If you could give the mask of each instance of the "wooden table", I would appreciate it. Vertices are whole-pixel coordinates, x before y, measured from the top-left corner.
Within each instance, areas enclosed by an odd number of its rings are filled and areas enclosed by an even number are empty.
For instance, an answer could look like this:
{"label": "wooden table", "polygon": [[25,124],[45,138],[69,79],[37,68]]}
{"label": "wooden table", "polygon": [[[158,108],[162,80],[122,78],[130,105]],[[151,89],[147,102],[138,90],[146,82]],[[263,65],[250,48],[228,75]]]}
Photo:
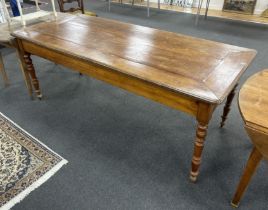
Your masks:
{"label": "wooden table", "polygon": [[77,16],[54,22],[37,24],[12,33],[17,39],[20,51],[29,70],[36,93],[38,98],[42,96],[39,87],[39,83],[30,56],[33,54],[63,65],[95,78],[182,111],[195,117],[198,122],[190,177],[192,181],[196,181],[198,175],[202,152],[209,122],[216,107],[224,101],[227,96],[227,101],[222,118],[222,127],[228,113],[238,80],[256,55],[256,51],[220,43],[195,38],[145,27],[109,20],[97,17],[89,17]]}
{"label": "wooden table", "polygon": [[249,78],[245,83],[241,89],[239,95],[239,106],[241,114],[245,123],[245,128],[254,146],[245,169],[243,176],[242,176],[236,192],[234,197],[232,201],[232,205],[236,207],[239,205],[240,200],[248,185],[258,165],[263,158],[268,159],[268,69],[256,74]]}

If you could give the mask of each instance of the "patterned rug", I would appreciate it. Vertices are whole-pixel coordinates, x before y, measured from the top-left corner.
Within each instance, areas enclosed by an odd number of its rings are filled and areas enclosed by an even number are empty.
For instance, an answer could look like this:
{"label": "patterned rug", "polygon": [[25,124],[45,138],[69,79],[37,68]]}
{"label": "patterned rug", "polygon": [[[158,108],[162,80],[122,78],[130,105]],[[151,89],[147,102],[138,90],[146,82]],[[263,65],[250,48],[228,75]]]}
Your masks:
{"label": "patterned rug", "polygon": [[0,210],[4,210],[9,209],[17,203],[19,202],[33,190],[39,186],[47,180],[67,162],[67,161],[55,153],[35,138],[29,134],[10,120],[7,117],[0,113]]}

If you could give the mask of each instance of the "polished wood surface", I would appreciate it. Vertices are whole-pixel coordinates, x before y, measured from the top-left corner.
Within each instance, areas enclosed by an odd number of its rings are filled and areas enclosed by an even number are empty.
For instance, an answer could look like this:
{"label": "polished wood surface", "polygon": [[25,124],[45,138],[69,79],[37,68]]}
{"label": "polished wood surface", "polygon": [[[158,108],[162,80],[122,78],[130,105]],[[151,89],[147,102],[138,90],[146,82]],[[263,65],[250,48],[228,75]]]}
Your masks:
{"label": "polished wood surface", "polygon": [[268,159],[268,81],[268,70],[265,70],[256,74],[246,81],[239,93],[239,103],[240,111],[245,123],[245,127],[248,134],[254,146],[243,175],[242,176],[236,192],[232,201],[232,205],[237,207],[238,206],[242,196],[244,193],[258,165],[262,158]]}
{"label": "polished wood surface", "polygon": [[100,18],[78,16],[65,21],[45,23],[41,23],[14,33],[16,37],[27,40],[41,46],[76,56],[84,60],[90,61],[103,66],[114,69],[122,73],[142,79],[167,88],[174,91],[183,93],[208,102],[215,103],[221,103],[236,83],[238,79],[250,62],[255,56],[255,51],[247,49],[200,39],[190,37],[140,26],[117,22]]}
{"label": "polished wood surface", "polygon": [[239,105],[242,116],[247,126],[268,133],[268,96],[268,69],[258,73],[251,77],[243,86],[239,94]]}
{"label": "polished wood surface", "polygon": [[[201,161],[201,156],[208,125],[216,106],[224,101],[227,96],[231,93],[240,77],[256,55],[256,51],[248,49],[210,41],[135,25],[94,17],[80,16],[68,17],[64,20],[42,23],[14,32],[13,36],[17,38],[20,48],[20,52],[23,57],[34,54],[71,68],[75,70],[129,91],[164,104],[173,108],[183,111],[196,117],[198,124],[191,173],[191,180],[196,181]],[[34,71],[29,58],[25,62],[32,72]],[[39,94],[39,98],[41,93],[38,87]]]}

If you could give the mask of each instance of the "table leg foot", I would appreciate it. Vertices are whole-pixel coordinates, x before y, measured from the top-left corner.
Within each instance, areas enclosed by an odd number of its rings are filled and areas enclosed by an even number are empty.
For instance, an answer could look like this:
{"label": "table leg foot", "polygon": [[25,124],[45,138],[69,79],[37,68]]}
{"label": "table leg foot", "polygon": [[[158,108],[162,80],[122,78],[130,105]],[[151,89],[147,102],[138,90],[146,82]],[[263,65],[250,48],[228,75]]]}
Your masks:
{"label": "table leg foot", "polygon": [[230,111],[230,108],[234,97],[236,92],[236,89],[238,85],[237,83],[235,86],[228,96],[227,99],[223,112],[222,116],[222,120],[220,125],[221,129],[225,124],[225,122]]}
{"label": "table leg foot", "polygon": [[42,94],[38,95],[37,94],[37,98],[40,100],[42,100],[42,96],[43,98]]}
{"label": "table leg foot", "polygon": [[235,204],[231,202],[231,206],[235,208],[238,208],[239,204]]}
{"label": "table leg foot", "polygon": [[197,178],[198,174],[194,175],[191,174],[194,172],[191,172],[190,177],[189,177],[191,182],[195,183],[197,180]]}

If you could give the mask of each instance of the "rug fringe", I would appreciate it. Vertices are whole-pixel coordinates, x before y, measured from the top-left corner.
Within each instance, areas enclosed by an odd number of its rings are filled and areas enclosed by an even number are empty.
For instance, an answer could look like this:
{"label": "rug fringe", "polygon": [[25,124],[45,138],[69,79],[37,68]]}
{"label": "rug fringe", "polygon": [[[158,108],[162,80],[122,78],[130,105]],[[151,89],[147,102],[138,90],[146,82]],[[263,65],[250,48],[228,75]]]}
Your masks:
{"label": "rug fringe", "polygon": [[35,182],[13,198],[1,207],[0,206],[0,210],[8,210],[21,201],[34,190],[44,183],[45,182],[51,177],[64,165],[68,163],[69,162],[56,153],[43,143],[41,142],[36,138],[30,134],[14,122],[7,117],[2,113],[0,111],[0,115],[7,119],[14,125],[20,129],[26,134],[32,138],[46,148],[55,154],[62,159],[59,163],[52,168],[36,181]]}
{"label": "rug fringe", "polygon": [[64,165],[68,163],[68,161],[64,159],[56,165],[50,170],[41,177],[35,182],[23,191],[17,195],[1,207],[0,206],[0,210],[8,210],[14,206],[16,204],[20,202],[28,195],[34,190],[36,189],[45,182],[51,177]]}

